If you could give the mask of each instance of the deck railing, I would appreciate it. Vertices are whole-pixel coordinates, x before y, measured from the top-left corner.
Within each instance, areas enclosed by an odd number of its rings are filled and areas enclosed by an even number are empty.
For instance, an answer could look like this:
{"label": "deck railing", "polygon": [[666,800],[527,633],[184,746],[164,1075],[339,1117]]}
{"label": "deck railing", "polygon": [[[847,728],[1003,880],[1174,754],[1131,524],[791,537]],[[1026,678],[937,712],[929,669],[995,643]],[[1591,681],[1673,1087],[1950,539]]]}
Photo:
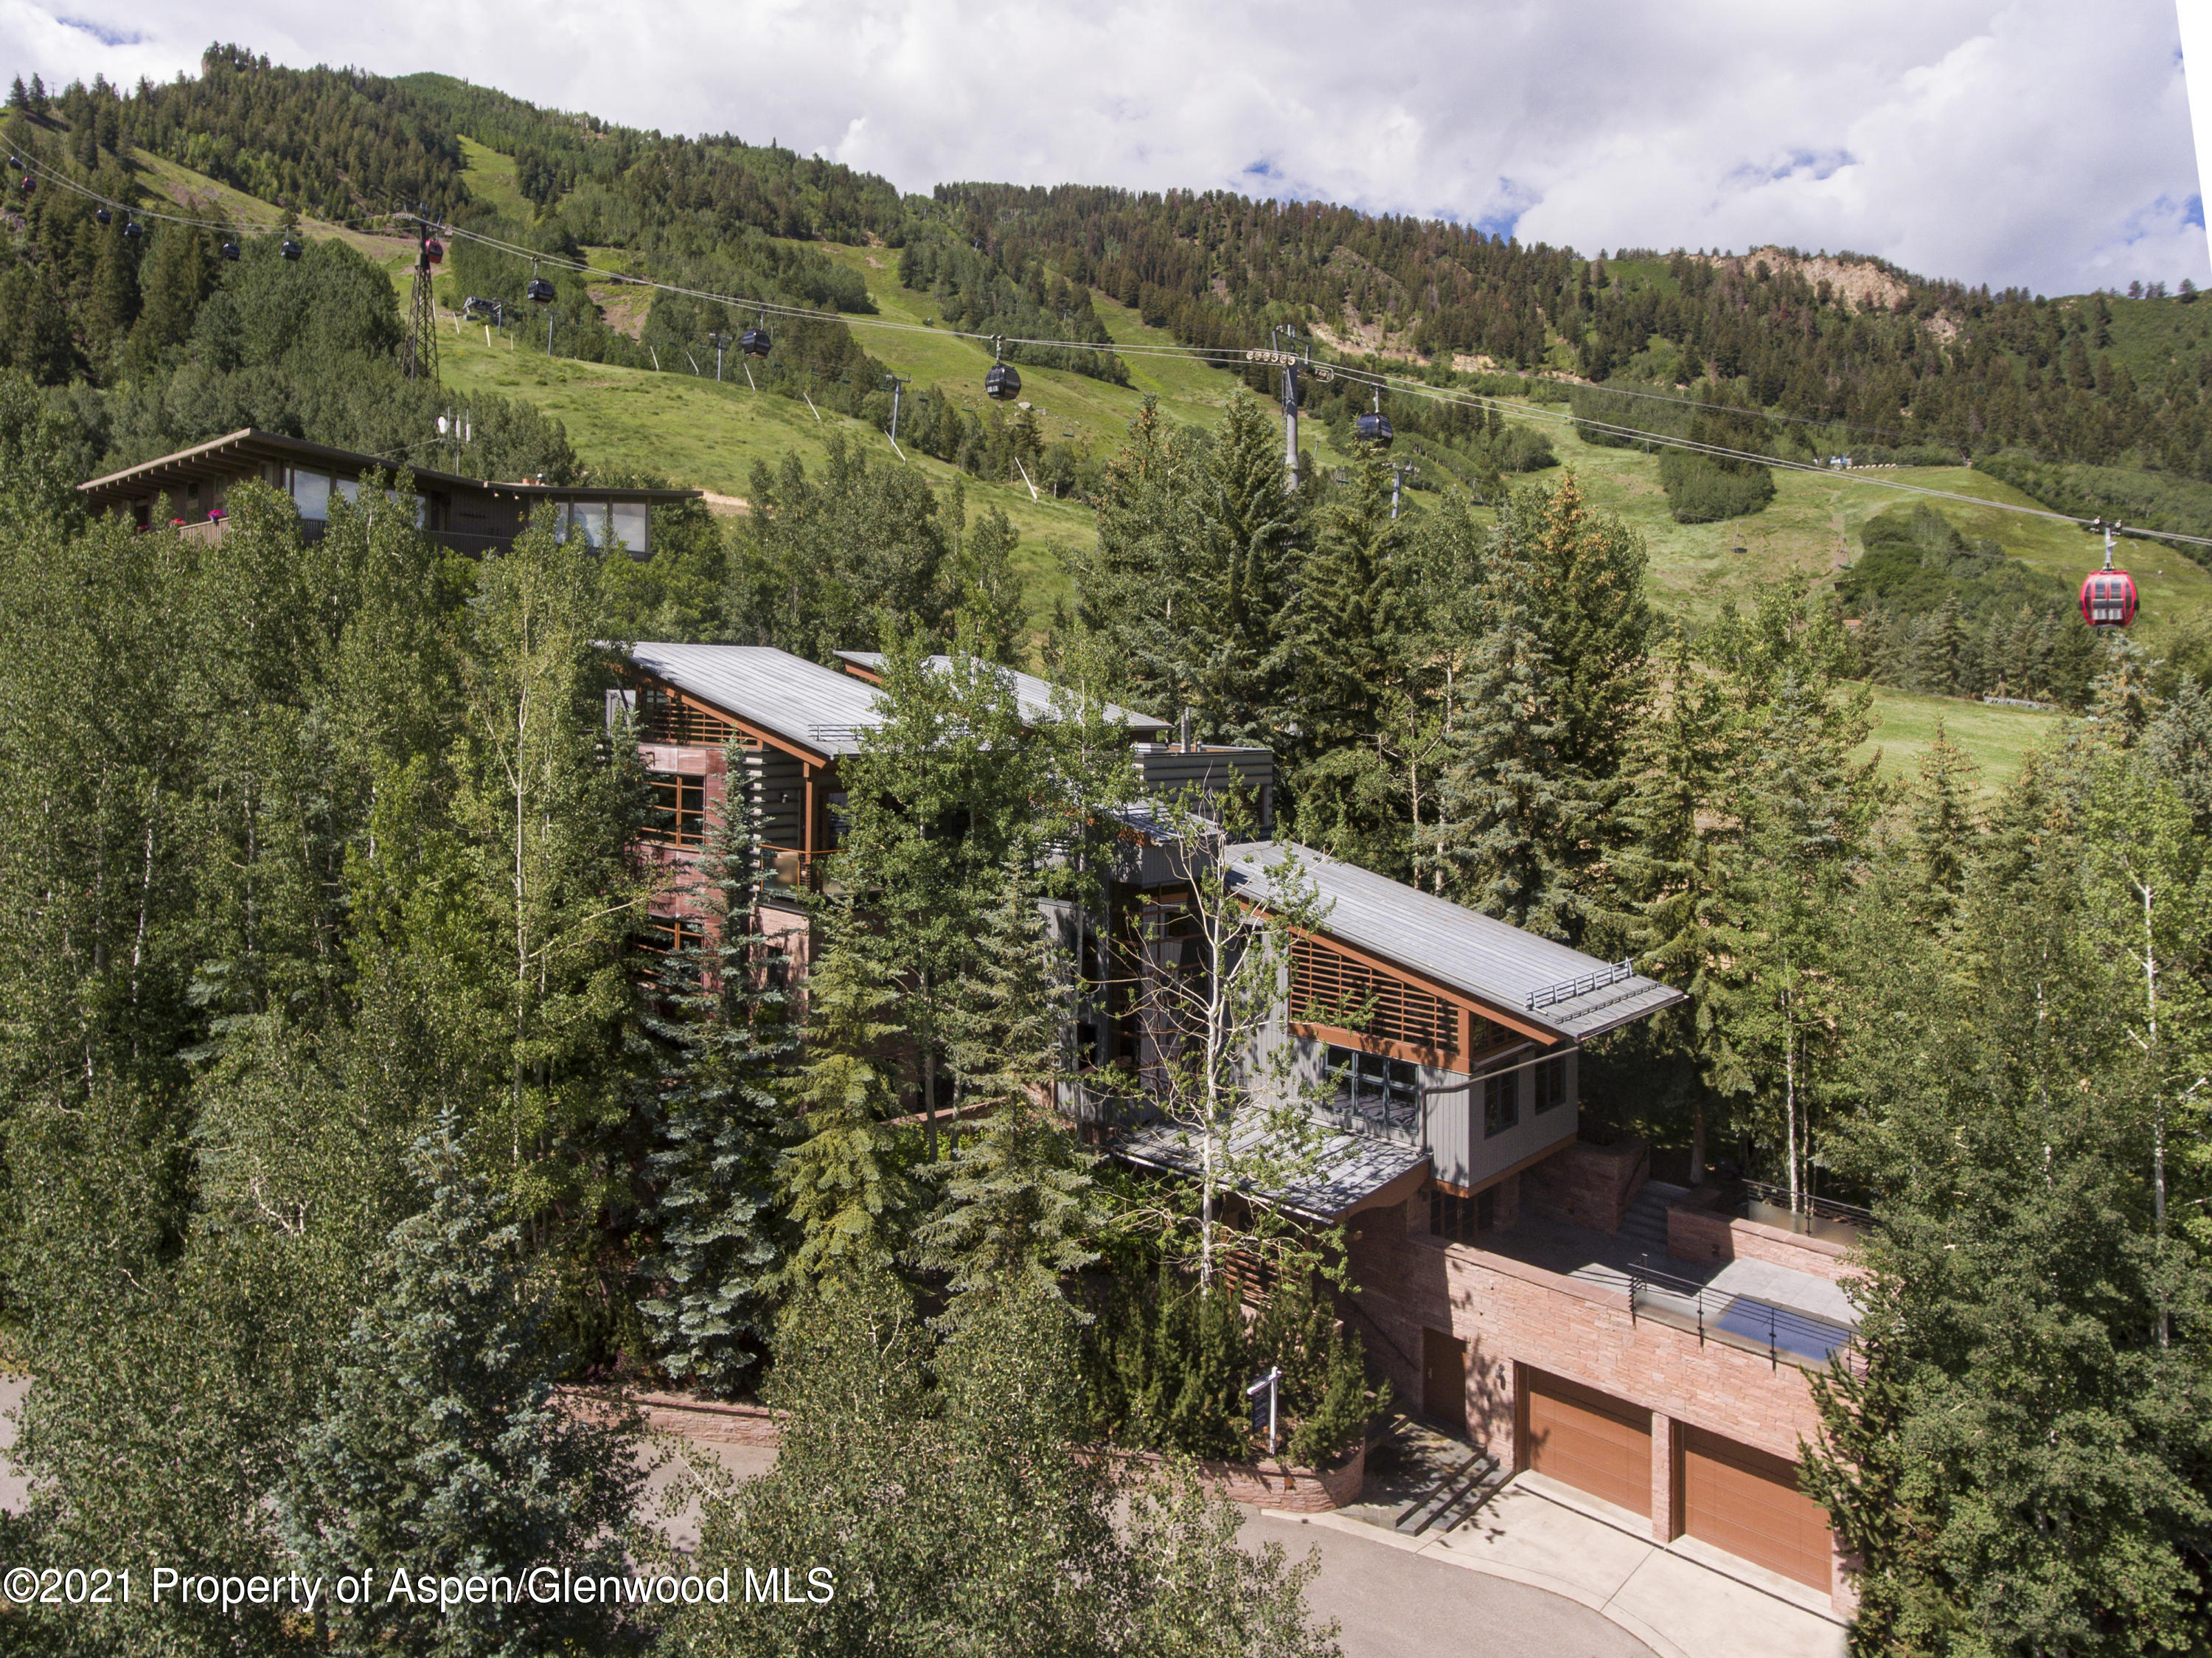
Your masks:
{"label": "deck railing", "polygon": [[1710,1341],[1766,1355],[1774,1368],[1784,1359],[1801,1368],[1820,1369],[1851,1342],[1854,1332],[1850,1326],[1747,1296],[1727,1292],[1651,1269],[1646,1258],[1627,1269],[1632,1323],[1643,1319],[1696,1333],[1701,1344]]}
{"label": "deck railing", "polygon": [[[1800,1193],[1799,1211],[1821,1220],[1834,1222],[1864,1229],[1872,1228],[1877,1222],[1870,1209],[1820,1197]],[[1788,1188],[1747,1179],[1740,1182],[1747,1197],[1769,1206],[1787,1210],[1790,1208]]]}

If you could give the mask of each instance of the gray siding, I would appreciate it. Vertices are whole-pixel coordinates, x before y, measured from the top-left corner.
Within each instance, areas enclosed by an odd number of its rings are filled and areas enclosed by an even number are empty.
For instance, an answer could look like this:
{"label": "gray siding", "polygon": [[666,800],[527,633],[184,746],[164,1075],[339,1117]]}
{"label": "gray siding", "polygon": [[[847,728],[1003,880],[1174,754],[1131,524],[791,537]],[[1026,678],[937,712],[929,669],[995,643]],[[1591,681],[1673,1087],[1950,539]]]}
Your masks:
{"label": "gray siding", "polygon": [[766,747],[747,751],[745,766],[748,785],[760,812],[762,839],[771,844],[791,849],[803,846],[805,790],[802,762],[784,752]]}

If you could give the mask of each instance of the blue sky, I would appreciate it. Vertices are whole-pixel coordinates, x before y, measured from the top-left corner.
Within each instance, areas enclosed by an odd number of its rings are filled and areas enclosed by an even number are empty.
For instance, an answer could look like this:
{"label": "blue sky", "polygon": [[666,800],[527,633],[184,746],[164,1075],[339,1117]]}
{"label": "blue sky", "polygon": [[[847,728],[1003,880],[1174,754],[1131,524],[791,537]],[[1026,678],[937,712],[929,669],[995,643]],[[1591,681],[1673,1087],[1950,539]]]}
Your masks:
{"label": "blue sky", "polygon": [[729,131],[879,171],[910,190],[958,178],[1224,188],[1452,218],[1593,253],[1629,246],[1747,248],[1767,243],[1877,253],[1918,272],[2055,293],[2147,280],[2212,282],[2172,0],[1860,0],[1846,7],[1720,0],[1477,0],[1392,6],[1162,0],[1009,5],[993,0],[570,0],[538,9],[453,0],[433,8],[366,0],[340,9],[249,0],[0,0],[0,56],[10,73],[132,80],[190,70],[210,40],[236,41],[289,64],[351,63],[388,74],[434,67],[544,102],[668,131]]}

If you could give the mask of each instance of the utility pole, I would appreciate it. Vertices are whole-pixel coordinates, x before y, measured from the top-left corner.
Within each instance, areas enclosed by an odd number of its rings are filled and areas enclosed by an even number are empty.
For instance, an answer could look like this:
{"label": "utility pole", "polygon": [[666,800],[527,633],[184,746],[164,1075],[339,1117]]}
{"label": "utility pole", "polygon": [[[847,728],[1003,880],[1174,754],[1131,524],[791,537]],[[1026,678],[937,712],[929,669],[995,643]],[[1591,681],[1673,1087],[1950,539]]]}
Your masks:
{"label": "utility pole", "polygon": [[723,356],[726,342],[726,336],[720,331],[710,332],[708,338],[714,347],[716,358],[716,381],[721,384],[723,369]]}
{"label": "utility pole", "polygon": [[412,204],[418,231],[418,256],[414,268],[408,329],[402,356],[403,377],[408,380],[425,379],[434,383],[439,379],[437,357],[429,220],[425,216],[422,204]]}

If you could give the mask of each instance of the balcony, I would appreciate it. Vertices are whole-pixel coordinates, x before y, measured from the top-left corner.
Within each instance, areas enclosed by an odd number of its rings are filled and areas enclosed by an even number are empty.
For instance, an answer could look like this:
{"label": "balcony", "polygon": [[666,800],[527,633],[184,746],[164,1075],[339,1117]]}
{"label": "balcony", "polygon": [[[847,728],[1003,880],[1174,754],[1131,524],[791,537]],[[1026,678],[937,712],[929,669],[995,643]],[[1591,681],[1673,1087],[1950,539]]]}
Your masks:
{"label": "balcony", "polygon": [[1837,1278],[1816,1269],[1832,1258],[1833,1245],[1786,1252],[1804,1267],[1741,1254],[1701,1261],[1668,1253],[1670,1217],[1692,1195],[1684,1188],[1648,1180],[1628,1206],[1617,1232],[1577,1223],[1541,1204],[1523,1203],[1516,1217],[1466,1240],[1470,1247],[1626,1297],[1631,1320],[1666,1326],[1696,1336],[1702,1344],[1733,1347],[1768,1359],[1771,1366],[1819,1370],[1850,1343],[1858,1311]]}
{"label": "balcony", "polygon": [[1818,1315],[1748,1293],[1721,1288],[1717,1280],[1705,1283],[1652,1269],[1647,1255],[1626,1269],[1632,1322],[1646,1320],[1697,1333],[1701,1345],[1708,1340],[1765,1355],[1773,1367],[1785,1362],[1806,1368],[1824,1368],[1835,1353],[1849,1345],[1855,1331],[1851,1323]]}

